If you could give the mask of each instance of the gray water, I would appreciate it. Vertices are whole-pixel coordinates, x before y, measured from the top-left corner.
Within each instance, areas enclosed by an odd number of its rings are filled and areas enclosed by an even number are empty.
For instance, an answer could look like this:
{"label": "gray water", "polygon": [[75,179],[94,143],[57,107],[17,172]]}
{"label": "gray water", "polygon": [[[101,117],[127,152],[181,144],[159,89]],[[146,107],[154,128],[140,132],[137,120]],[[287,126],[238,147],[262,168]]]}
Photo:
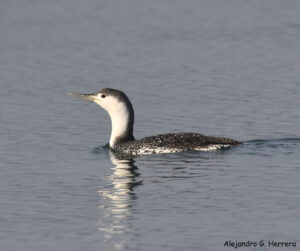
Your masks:
{"label": "gray water", "polygon": [[[18,0],[14,1],[1,1],[0,10],[0,223],[0,250],[168,250],[235,250],[224,246],[225,241],[273,241],[295,241],[297,248],[285,248],[293,251],[300,247],[300,115],[300,1],[283,0],[197,1],[146,1],[130,0],[114,1],[80,0],[51,1]],[[209,135],[230,137],[244,141],[243,145],[224,151],[148,155],[130,159],[113,156],[105,146],[110,138],[110,123],[108,115],[97,105],[66,96],[67,92],[94,92],[104,87],[121,89],[129,96],[135,109],[135,137],[139,138],[160,133],[177,132],[196,132]],[[245,250],[285,250],[284,248],[239,248]]]}

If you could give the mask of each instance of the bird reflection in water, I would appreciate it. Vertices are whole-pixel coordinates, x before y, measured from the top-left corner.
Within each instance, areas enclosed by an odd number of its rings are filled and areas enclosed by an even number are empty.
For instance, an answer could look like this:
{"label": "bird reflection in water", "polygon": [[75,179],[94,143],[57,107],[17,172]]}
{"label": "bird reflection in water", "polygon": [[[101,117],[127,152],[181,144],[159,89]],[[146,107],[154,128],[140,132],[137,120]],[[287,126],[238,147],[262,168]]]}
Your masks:
{"label": "bird reflection in water", "polygon": [[129,242],[128,237],[132,229],[130,223],[130,219],[133,214],[132,207],[135,202],[136,196],[134,192],[135,187],[140,185],[143,183],[138,178],[140,175],[137,166],[134,165],[135,161],[131,158],[116,154],[110,151],[110,156],[111,160],[114,165],[112,168],[113,173],[111,175],[104,177],[106,185],[99,187],[98,191],[102,198],[100,199],[105,202],[100,207],[104,212],[104,217],[99,222],[99,226],[98,230],[105,233],[105,239],[111,243],[116,249],[122,249],[126,247],[126,243]]}

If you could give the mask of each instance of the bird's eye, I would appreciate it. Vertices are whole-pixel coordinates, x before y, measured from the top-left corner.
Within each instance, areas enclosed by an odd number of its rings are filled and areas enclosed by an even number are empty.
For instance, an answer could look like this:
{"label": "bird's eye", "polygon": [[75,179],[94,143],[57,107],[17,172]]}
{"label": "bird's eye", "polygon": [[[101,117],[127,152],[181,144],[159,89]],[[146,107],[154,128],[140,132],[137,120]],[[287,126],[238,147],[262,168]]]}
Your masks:
{"label": "bird's eye", "polygon": [[107,95],[103,94],[102,93],[101,98],[105,98],[106,96]]}

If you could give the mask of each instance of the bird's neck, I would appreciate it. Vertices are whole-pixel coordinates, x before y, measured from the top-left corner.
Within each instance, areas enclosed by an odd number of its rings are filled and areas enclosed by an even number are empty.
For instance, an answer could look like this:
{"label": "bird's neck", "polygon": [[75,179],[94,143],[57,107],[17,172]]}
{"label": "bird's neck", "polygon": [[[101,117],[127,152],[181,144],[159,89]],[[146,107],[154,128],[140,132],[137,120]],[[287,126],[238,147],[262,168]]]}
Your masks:
{"label": "bird's neck", "polygon": [[111,135],[109,144],[111,148],[115,148],[116,144],[134,140],[133,131],[134,117],[134,113],[132,107],[133,106],[127,106],[123,103],[119,103],[119,105],[110,110],[109,113],[111,119],[112,127]]}

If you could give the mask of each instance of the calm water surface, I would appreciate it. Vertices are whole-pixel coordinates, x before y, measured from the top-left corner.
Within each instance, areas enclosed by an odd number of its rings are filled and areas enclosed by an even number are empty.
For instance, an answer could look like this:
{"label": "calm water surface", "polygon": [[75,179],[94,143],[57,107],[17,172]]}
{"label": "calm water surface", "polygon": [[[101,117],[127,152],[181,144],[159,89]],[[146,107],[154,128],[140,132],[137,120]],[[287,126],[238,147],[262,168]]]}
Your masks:
{"label": "calm water surface", "polygon": [[[7,250],[179,250],[223,250],[225,241],[294,241],[300,247],[300,118],[299,114],[300,100],[300,1],[232,1],[156,1],[146,2],[134,0],[118,1],[47,1],[2,1],[0,11],[0,201],[0,250]],[[104,87],[121,89],[131,98],[135,111],[135,138],[161,133],[189,131],[210,135],[231,137],[244,141],[243,145],[224,151],[150,155],[130,159],[113,155],[105,146],[109,140],[110,124],[108,115],[96,105],[67,96],[66,92],[94,92]],[[260,250],[275,250],[269,246]]]}

